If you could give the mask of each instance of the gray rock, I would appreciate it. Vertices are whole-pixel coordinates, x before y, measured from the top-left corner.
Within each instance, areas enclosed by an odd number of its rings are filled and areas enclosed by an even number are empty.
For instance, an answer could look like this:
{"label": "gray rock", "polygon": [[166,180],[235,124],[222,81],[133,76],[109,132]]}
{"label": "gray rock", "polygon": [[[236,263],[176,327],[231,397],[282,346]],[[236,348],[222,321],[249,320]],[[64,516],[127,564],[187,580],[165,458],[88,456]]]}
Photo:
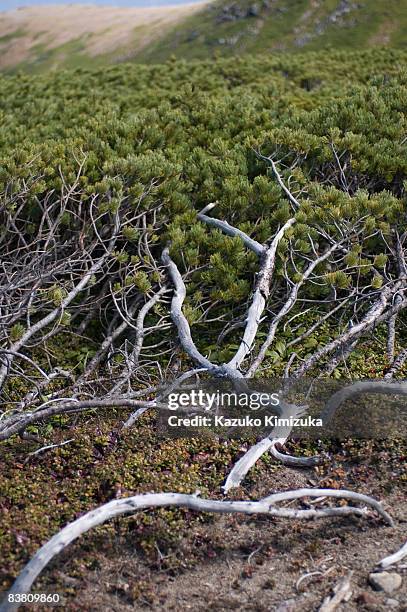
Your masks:
{"label": "gray rock", "polygon": [[394,572],[380,572],[376,573],[371,573],[369,576],[369,581],[375,590],[379,590],[387,593],[391,593],[396,590],[399,589],[402,583],[402,579],[400,575]]}

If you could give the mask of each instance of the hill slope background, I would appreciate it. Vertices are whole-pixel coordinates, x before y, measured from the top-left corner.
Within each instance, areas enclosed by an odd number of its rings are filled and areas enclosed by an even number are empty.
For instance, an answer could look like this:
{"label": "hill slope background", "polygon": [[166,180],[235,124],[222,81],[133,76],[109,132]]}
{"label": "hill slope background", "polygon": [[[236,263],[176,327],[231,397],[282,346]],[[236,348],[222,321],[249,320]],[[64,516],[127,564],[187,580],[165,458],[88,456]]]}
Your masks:
{"label": "hill slope background", "polygon": [[142,49],[161,37],[178,23],[198,11],[202,11],[205,2],[199,3],[169,6],[134,8],[126,8],[69,4],[71,5],[36,6],[0,13],[0,70],[22,69],[31,72],[36,72],[61,67],[92,67],[124,61],[137,55]]}
{"label": "hill slope background", "polygon": [[187,59],[201,59],[219,55],[229,56],[250,53],[274,53],[280,51],[298,52],[333,48],[342,49],[356,49],[383,46],[402,48],[407,47],[407,0],[216,0],[214,2],[155,8],[120,8],[77,5],[27,8],[0,14],[0,69],[9,70],[21,69],[32,72],[61,67],[84,67],[108,64],[129,60],[152,63],[164,61],[173,55]]}
{"label": "hill slope background", "polygon": [[170,54],[188,58],[203,58],[211,54],[233,55],[245,53],[267,53],[279,51],[294,51],[330,49],[357,49],[381,46],[406,47],[407,2],[394,0],[365,0],[358,2],[351,0],[240,0],[231,1],[221,0],[207,6],[199,14],[189,17],[169,35],[144,50],[142,57],[149,60],[162,60]]}

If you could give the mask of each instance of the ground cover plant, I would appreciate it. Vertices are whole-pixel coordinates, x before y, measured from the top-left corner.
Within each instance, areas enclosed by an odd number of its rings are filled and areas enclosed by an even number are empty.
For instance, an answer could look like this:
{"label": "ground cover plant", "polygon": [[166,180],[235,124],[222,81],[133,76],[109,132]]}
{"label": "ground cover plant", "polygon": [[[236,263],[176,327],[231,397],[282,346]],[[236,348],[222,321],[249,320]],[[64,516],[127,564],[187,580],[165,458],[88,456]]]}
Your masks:
{"label": "ground cover plant", "polygon": [[[160,66],[121,65],[98,71],[78,70],[33,78],[21,75],[0,77],[1,308],[0,349],[2,488],[8,494],[2,501],[3,587],[8,588],[28,557],[61,528],[77,518],[76,535],[114,515],[144,507],[177,503],[195,510],[257,512],[288,519],[372,516],[353,502],[362,502],[393,524],[384,506],[353,484],[352,491],[325,481],[313,490],[306,482],[254,492],[241,490],[246,476],[267,471],[270,460],[318,472],[318,444],[282,451],[288,440],[271,436],[244,448],[232,441],[159,441],[154,430],[154,409],[162,397],[161,383],[197,374],[230,378],[238,384],[246,377],[281,375],[294,380],[304,376],[385,379],[373,388],[404,394],[407,353],[405,348],[406,266],[406,52],[383,49],[349,54],[340,52],[190,63],[173,60]],[[132,524],[147,556],[158,539],[192,520],[185,511],[172,509],[135,517]],[[73,538],[71,526],[28,569],[14,589],[25,592],[49,559]],[[57,491],[52,518],[45,513],[41,489],[51,476]],[[406,450],[397,441],[388,452],[394,470]],[[316,505],[277,505],[297,497],[321,498]],[[131,435],[146,447],[147,461],[134,451]],[[94,516],[81,516],[104,502],[111,503]],[[130,599],[144,605],[140,594],[135,587]],[[74,472],[84,477],[86,485],[76,486]],[[222,496],[220,485],[231,496],[228,502]],[[402,473],[396,472],[397,487],[402,485]],[[343,506],[330,504],[338,496]],[[140,538],[150,523],[149,536]],[[47,463],[52,452],[56,466]]]}

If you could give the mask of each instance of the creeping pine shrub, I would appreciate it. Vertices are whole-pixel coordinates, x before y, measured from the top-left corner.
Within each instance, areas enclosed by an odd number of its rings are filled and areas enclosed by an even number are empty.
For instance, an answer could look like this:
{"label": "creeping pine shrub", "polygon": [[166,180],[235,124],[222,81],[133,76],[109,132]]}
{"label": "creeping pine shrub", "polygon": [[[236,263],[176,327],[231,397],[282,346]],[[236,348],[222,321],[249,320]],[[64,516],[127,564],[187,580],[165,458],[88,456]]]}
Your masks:
{"label": "creeping pine shrub", "polygon": [[[260,57],[186,63],[180,60],[154,66],[123,64],[95,71],[75,70],[32,77],[25,75],[0,77],[0,192],[5,205],[12,210],[16,196],[24,192],[25,233],[32,236],[38,221],[38,201],[58,202],[59,195],[79,177],[74,208],[64,212],[61,223],[67,232],[75,231],[75,214],[87,215],[91,201],[101,215],[113,217],[122,203],[141,211],[156,211],[156,224],[146,228],[152,256],[158,261],[163,246],[170,240],[172,257],[183,272],[188,271],[188,318],[192,325],[200,326],[201,303],[212,304],[214,324],[198,340],[203,350],[214,343],[226,314],[238,317],[250,293],[258,263],[254,254],[247,251],[238,238],[232,239],[198,221],[195,213],[209,202],[217,202],[215,214],[264,243],[293,213],[266,162],[255,155],[255,150],[284,160],[283,179],[300,196],[301,208],[297,213],[297,223],[279,244],[275,276],[278,280],[286,269],[294,279],[301,279],[302,269],[292,269],[288,254],[292,247],[306,256],[318,225],[337,238],[336,221],[346,219],[351,225],[363,217],[365,225],[358,242],[338,269],[320,268],[321,282],[308,290],[311,299],[329,295],[329,291],[349,289],[356,282],[379,289],[388,262],[382,239],[369,237],[373,229],[379,229],[382,237],[390,236],[394,223],[405,225],[406,129],[407,74],[403,68],[407,58],[406,51],[374,50],[347,54],[343,52],[311,53],[296,56]],[[114,255],[116,265],[137,265],[140,230],[129,225],[123,231],[123,242]],[[134,284],[144,295],[150,291],[155,278],[136,268],[124,281],[124,285]],[[66,288],[57,285],[48,298],[56,305],[63,299]],[[318,76],[318,88],[304,88],[303,75]],[[15,328],[16,337],[24,331]]]}

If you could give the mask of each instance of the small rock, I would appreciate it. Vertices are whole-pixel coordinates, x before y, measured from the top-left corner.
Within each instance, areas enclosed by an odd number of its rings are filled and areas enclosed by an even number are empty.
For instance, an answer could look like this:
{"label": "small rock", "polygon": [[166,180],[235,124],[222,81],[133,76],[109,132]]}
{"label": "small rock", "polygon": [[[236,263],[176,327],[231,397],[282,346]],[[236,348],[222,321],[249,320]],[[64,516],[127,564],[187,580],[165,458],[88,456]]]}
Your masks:
{"label": "small rock", "polygon": [[396,608],[400,605],[399,604],[398,600],[390,598],[389,598],[385,600],[385,605],[390,608]]}
{"label": "small rock", "polygon": [[402,579],[400,575],[394,572],[379,572],[377,573],[371,573],[369,576],[369,581],[375,590],[385,591],[386,593],[390,593],[400,588],[402,583]]}

